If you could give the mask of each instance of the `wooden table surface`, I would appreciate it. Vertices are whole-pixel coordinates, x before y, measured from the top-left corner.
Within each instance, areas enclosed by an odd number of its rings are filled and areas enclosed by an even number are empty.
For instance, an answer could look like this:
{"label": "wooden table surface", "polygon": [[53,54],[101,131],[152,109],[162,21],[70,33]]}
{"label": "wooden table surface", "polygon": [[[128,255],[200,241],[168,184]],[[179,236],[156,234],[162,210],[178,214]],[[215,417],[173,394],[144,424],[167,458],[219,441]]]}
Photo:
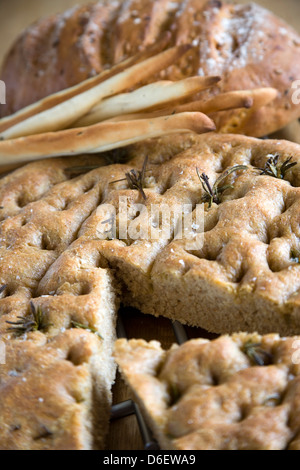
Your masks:
{"label": "wooden table surface", "polygon": [[[78,4],[90,3],[90,0],[25,0],[0,0],[0,16],[1,20],[0,37],[0,65],[6,52],[18,34],[27,26],[40,17],[59,12]],[[124,309],[121,313],[128,338],[143,338],[147,340],[158,339],[164,347],[169,347],[175,340],[171,322],[163,318],[157,319],[148,315],[143,315],[133,309]],[[107,446],[108,450],[136,450],[143,449],[143,444],[137,424],[135,416],[131,416],[120,420],[114,421],[111,425]],[[258,0],[257,2],[273,11],[292,25],[300,32],[300,0]],[[277,133],[276,137],[289,139],[300,143],[300,126],[298,122],[294,122],[283,131]],[[130,398],[130,392],[118,376],[113,391],[115,404]],[[211,337],[208,333],[196,328],[186,328],[189,337],[195,337],[200,336]],[[240,0],[240,3],[249,3],[249,0]]]}

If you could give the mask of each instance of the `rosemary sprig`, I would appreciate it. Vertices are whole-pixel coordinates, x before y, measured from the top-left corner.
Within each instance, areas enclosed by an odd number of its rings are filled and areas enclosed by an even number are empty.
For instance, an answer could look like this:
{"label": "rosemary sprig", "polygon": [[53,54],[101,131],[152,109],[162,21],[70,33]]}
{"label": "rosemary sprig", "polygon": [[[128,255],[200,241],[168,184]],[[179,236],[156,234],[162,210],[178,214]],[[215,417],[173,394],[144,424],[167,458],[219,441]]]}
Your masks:
{"label": "rosemary sprig", "polygon": [[45,315],[42,311],[41,306],[35,307],[34,302],[30,302],[31,313],[29,317],[25,317],[19,316],[16,318],[20,319],[16,322],[7,321],[5,322],[13,326],[7,329],[7,331],[11,331],[18,335],[22,335],[26,333],[43,330],[47,328],[52,325],[50,323],[46,323],[45,319]]}
{"label": "rosemary sprig", "polygon": [[98,331],[94,328],[93,327],[78,323],[79,322],[71,321],[71,325],[75,328],[79,329],[83,329],[95,334],[96,335],[101,339],[103,339],[103,338]]}
{"label": "rosemary sprig", "polygon": [[146,168],[148,160],[148,156],[147,155],[144,161],[143,166],[141,172],[140,170],[136,171],[135,169],[130,170],[129,172],[125,173],[125,178],[111,182],[111,184],[116,183],[122,181],[127,181],[130,189],[134,189],[139,191],[145,201],[147,198],[143,188],[144,189]]}
{"label": "rosemary sprig", "polygon": [[279,155],[277,154],[275,155],[270,155],[266,163],[264,168],[255,168],[261,172],[260,175],[265,175],[273,177],[280,179],[284,179],[286,174],[290,169],[296,165],[297,165],[297,162],[291,162],[292,158],[292,157],[287,158],[281,165],[279,162]]}
{"label": "rosemary sprig", "polygon": [[213,186],[210,185],[209,178],[205,173],[200,174],[198,167],[196,170],[204,191],[204,195],[202,197],[202,202],[208,202],[208,208],[210,208],[213,203],[220,204],[221,202],[221,197],[223,193],[228,189],[233,189],[234,186],[230,184],[225,185],[221,185],[228,176],[233,173],[240,170],[246,170],[248,167],[244,165],[237,165],[233,167],[228,169],[220,175],[215,182]]}
{"label": "rosemary sprig", "polygon": [[268,352],[262,348],[260,343],[255,343],[250,340],[245,343],[243,347],[243,351],[255,365],[262,366],[269,365],[272,361],[272,355]]}

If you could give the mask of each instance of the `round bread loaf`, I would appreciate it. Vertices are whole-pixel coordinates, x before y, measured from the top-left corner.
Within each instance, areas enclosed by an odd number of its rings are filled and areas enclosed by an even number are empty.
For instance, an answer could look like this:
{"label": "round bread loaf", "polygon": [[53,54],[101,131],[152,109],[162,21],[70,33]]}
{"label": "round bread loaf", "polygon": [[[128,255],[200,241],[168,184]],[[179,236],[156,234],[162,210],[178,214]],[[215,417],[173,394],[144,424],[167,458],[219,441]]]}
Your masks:
{"label": "round bread loaf", "polygon": [[0,107],[0,114],[7,115],[52,93],[73,85],[134,54],[160,38],[165,31],[171,31],[170,44],[190,43],[194,47],[181,61],[167,70],[159,77],[174,80],[193,75],[220,75],[224,78],[216,87],[200,94],[196,99],[206,99],[213,94],[240,89],[251,89],[264,86],[277,88],[279,92],[276,101],[251,114],[246,121],[240,111],[224,112],[214,116],[218,129],[223,132],[243,133],[247,135],[262,136],[279,129],[300,115],[300,106],[292,103],[292,83],[300,77],[300,37],[290,26],[270,12],[256,4],[240,5],[225,4],[218,0],[185,0],[174,2],[167,0],[138,0],[114,1],[101,0],[97,3],[76,7],[64,13],[41,20],[23,32],[9,52],[3,65],[1,79],[5,81],[7,88],[7,104]]}

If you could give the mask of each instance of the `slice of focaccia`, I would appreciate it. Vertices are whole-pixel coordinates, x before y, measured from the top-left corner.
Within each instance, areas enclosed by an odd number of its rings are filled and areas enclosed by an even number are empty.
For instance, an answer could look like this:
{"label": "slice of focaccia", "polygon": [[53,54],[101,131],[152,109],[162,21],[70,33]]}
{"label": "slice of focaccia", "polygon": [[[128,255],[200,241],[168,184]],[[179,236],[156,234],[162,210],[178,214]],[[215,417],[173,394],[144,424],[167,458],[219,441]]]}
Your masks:
{"label": "slice of focaccia", "polygon": [[148,343],[143,340],[117,340],[115,350],[115,357],[125,380],[130,386],[162,449],[173,450],[300,450],[300,398],[299,337],[280,338],[277,334],[265,335],[239,333],[232,336],[223,336],[211,341],[203,339],[191,340],[180,346],[175,345],[165,352],[157,341]]}
{"label": "slice of focaccia", "polygon": [[[97,204],[99,197],[96,191],[88,198],[85,194],[85,188],[74,185],[66,195],[64,167],[73,161],[56,160],[45,165],[41,163],[19,170],[1,181],[2,211],[11,211],[12,217],[4,217],[1,227],[2,235],[1,262],[0,339],[4,353],[0,367],[0,450],[83,450],[104,448],[108,429],[111,400],[111,387],[115,377],[115,365],[111,355],[115,338],[115,325],[117,306],[112,276],[92,242],[85,245],[75,258],[66,259],[54,276],[50,292],[45,295],[38,295],[39,282],[51,265],[67,248],[74,239],[81,224]],[[85,157],[74,163],[103,165],[103,159],[98,157],[88,161]]]}

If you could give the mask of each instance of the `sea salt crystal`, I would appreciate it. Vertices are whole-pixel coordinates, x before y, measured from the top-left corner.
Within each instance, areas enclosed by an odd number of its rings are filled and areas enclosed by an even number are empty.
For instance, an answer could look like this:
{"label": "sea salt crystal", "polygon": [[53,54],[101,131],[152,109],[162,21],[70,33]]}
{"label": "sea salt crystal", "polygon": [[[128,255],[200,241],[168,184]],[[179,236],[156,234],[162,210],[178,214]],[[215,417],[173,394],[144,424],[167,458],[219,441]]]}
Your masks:
{"label": "sea salt crystal", "polygon": [[42,398],[38,398],[38,401],[41,403],[45,402],[44,401],[44,399]]}
{"label": "sea salt crystal", "polygon": [[177,7],[180,5],[178,3],[174,2],[170,2],[167,4],[167,8],[170,12],[170,10],[174,10],[178,8]]}
{"label": "sea salt crystal", "polygon": [[280,34],[284,35],[288,35],[286,34],[288,33],[286,29],[282,27],[280,27],[279,30]]}
{"label": "sea salt crystal", "polygon": [[133,22],[135,23],[133,24],[140,24],[142,20],[140,19],[142,18],[135,18]]}
{"label": "sea salt crystal", "polygon": [[179,260],[179,263],[183,266],[185,266],[185,264],[184,260],[180,259],[182,260]]}

